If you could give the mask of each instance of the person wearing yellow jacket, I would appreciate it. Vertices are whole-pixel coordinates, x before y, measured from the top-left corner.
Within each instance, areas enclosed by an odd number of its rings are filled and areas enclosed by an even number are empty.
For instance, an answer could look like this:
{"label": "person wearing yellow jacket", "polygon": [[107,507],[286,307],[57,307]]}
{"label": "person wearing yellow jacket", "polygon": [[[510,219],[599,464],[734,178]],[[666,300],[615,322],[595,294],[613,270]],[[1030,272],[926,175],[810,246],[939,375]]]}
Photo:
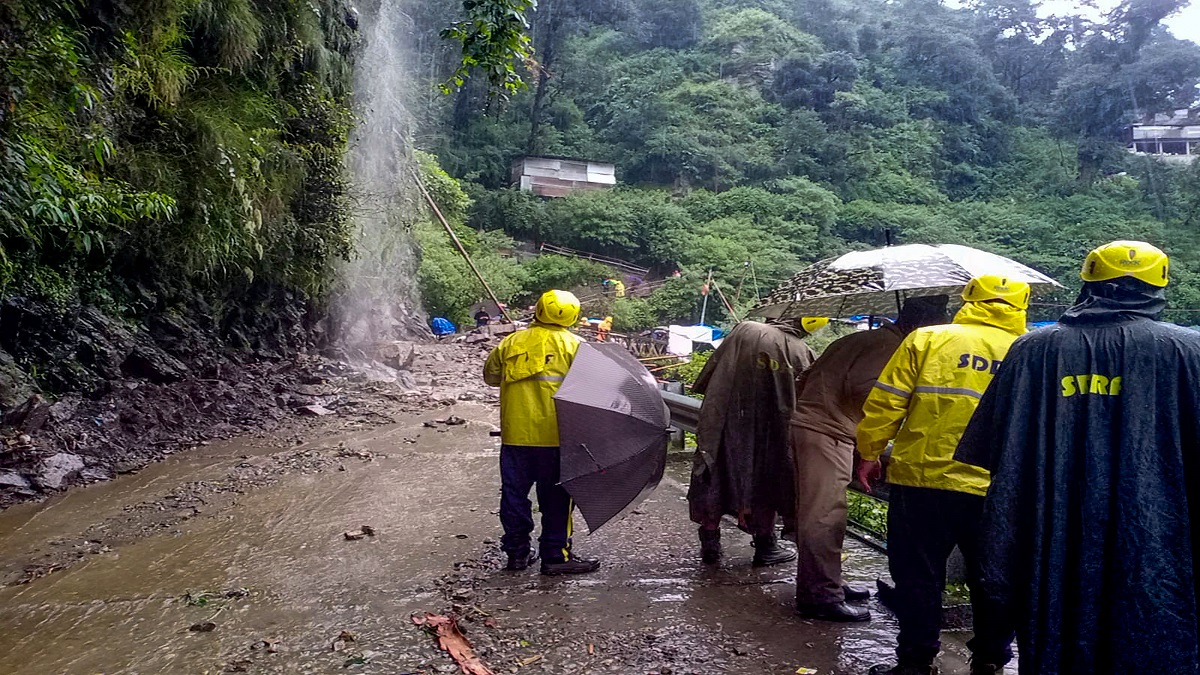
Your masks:
{"label": "person wearing yellow jacket", "polygon": [[551,575],[587,573],[598,569],[599,561],[582,559],[572,554],[571,545],[573,502],[559,482],[559,434],[553,397],[564,380],[582,341],[567,329],[576,324],[580,311],[580,301],[568,291],[552,290],[542,294],[535,308],[535,321],[527,328],[510,334],[489,355],[484,368],[485,383],[500,388],[501,446],[500,460],[501,488],[500,520],[504,531],[500,546],[508,557],[507,570],[525,570],[538,557],[531,552],[530,536],[534,528],[529,491],[536,485],[542,528],[539,544],[542,574]]}
{"label": "person wearing yellow jacket", "polygon": [[900,629],[897,649],[898,665],[872,667],[870,675],[934,675],[933,661],[938,654],[947,561],[956,544],[964,555],[972,597],[975,637],[967,644],[972,652],[971,675],[997,674],[1011,658],[1012,633],[977,589],[981,570],[979,528],[989,477],[988,471],[953,460],[963,432],[1012,343],[1026,331],[1026,315],[1030,294],[1029,284],[991,275],[973,278],[962,291],[963,305],[951,324],[918,329],[909,334],[888,362],[863,406],[864,417],[857,427],[857,449],[864,460],[859,469],[859,480],[868,486],[879,471],[879,459],[894,440],[887,476],[889,487],[888,543],[889,569],[896,588],[896,611]]}

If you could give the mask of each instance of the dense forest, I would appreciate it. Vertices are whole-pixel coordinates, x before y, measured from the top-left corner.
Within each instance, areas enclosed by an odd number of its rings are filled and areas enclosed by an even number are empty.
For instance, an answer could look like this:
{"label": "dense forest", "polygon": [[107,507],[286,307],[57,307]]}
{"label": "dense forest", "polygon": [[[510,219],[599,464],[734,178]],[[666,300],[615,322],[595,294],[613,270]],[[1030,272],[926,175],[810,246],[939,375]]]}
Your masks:
{"label": "dense forest", "polygon": [[[1097,243],[1121,237],[1151,240],[1167,249],[1177,261],[1172,303],[1178,309],[1200,309],[1200,253],[1194,221],[1200,201],[1200,166],[1182,168],[1124,151],[1121,130],[1140,116],[1188,107],[1196,100],[1200,45],[1175,38],[1158,23],[1182,3],[1132,0],[1102,17],[1044,16],[1035,1],[977,0],[958,8],[922,0],[658,0],[653,2],[542,0],[529,15],[535,63],[516,72],[530,85],[504,101],[477,76],[452,98],[431,97],[422,111],[419,139],[465,187],[473,201],[467,222],[492,240],[503,234],[611,255],[666,273],[680,268],[683,278],[621,308],[630,329],[660,320],[695,318],[709,267],[727,290],[747,285],[745,262],[752,261],[761,290],[814,260],[852,248],[884,245],[889,230],[896,242],[965,243],[1012,256],[1077,287],[1078,261]],[[621,186],[616,190],[545,201],[509,189],[509,161],[523,153],[579,157],[616,163]],[[431,51],[426,57],[436,80],[457,54]],[[1041,300],[1049,304],[1069,302],[1069,290]],[[1041,306],[1037,318],[1053,318],[1059,309]],[[454,17],[440,16],[425,28],[431,32]],[[742,292],[739,311],[752,304],[754,294]],[[1193,324],[1191,313],[1176,311],[1172,319]]]}
{"label": "dense forest", "polygon": [[[651,270],[652,291],[588,308],[615,314],[618,330],[697,319],[709,273],[742,313],[774,285],[816,258],[887,241],[968,243],[1015,257],[1058,277],[1070,288],[1081,256],[1098,242],[1120,237],[1147,238],[1176,258],[1172,319],[1189,324],[1200,305],[1200,246],[1193,222],[1200,204],[1200,166],[1174,166],[1123,151],[1121,129],[1138,116],[1188,107],[1196,99],[1200,45],[1174,38],[1159,22],[1180,7],[1180,0],[1129,0],[1103,16],[1048,16],[1028,0],[981,0],[954,7],[926,0],[475,0],[463,4],[423,0],[99,0],[11,0],[0,5],[0,380],[16,365],[49,390],[80,387],[118,372],[89,335],[102,334],[127,354],[146,331],[176,354],[187,341],[211,339],[248,352],[276,354],[320,336],[327,307],[345,285],[337,272],[356,255],[355,197],[344,159],[364,111],[356,106],[353,69],[380,6],[402,9],[405,19],[393,36],[409,84],[404,99],[407,158],[419,171],[502,300],[523,305],[547,286],[595,287],[610,271],[589,262],[520,253],[543,242],[622,259]],[[463,321],[482,291],[415,194],[395,226],[409,229],[422,252],[419,280],[428,312]],[[510,188],[510,162],[528,153],[615,162],[619,184],[614,190],[546,200]],[[1041,299],[1049,306],[1070,301],[1070,289]],[[710,321],[730,319],[719,303],[712,302]],[[1053,317],[1057,308],[1040,305],[1037,318]]]}

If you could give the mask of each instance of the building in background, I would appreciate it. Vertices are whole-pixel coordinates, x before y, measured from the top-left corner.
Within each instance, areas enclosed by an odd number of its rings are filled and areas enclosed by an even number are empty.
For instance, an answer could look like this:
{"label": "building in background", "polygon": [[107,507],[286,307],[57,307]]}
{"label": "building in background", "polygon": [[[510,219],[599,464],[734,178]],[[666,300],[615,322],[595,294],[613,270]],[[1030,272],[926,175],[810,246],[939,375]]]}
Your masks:
{"label": "building in background", "polygon": [[1200,155],[1200,108],[1176,110],[1172,113],[1163,113],[1145,116],[1140,123],[1131,125],[1125,130],[1125,142],[1128,150],[1136,154],[1151,155],[1171,162],[1189,163]]}
{"label": "building in background", "polygon": [[615,164],[587,160],[557,157],[541,157],[527,156],[516,159],[512,165],[512,184],[523,190],[543,197],[561,197],[573,192],[606,189],[613,187],[616,183]]}

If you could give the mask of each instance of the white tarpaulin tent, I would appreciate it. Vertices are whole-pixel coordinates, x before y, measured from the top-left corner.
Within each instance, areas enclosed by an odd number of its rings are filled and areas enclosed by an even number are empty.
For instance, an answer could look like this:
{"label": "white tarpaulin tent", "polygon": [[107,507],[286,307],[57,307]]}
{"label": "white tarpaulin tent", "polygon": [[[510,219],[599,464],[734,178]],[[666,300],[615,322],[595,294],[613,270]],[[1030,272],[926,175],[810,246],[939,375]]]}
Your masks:
{"label": "white tarpaulin tent", "polygon": [[672,325],[667,327],[668,337],[667,352],[672,355],[683,356],[689,356],[694,352],[694,343],[710,344],[715,348],[720,346],[721,339],[713,340],[713,328],[709,326],[688,326]]}

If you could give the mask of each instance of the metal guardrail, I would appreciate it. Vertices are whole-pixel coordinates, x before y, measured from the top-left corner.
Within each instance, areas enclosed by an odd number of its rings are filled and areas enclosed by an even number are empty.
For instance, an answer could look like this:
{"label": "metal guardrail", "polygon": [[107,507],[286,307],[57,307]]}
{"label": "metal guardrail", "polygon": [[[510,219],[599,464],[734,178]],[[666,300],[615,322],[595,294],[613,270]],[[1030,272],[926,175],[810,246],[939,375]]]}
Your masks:
{"label": "metal guardrail", "polygon": [[[696,433],[702,401],[680,394],[664,391],[659,391],[670,412],[670,423],[674,428],[689,432]],[[853,537],[880,551],[886,551],[886,536],[861,523],[851,520],[852,528],[847,532]],[[863,495],[873,499],[879,499],[879,495]]]}
{"label": "metal guardrail", "polygon": [[685,431],[696,433],[697,429],[701,404],[700,400],[683,395],[661,390],[661,394],[670,412],[670,422],[675,428]]}

